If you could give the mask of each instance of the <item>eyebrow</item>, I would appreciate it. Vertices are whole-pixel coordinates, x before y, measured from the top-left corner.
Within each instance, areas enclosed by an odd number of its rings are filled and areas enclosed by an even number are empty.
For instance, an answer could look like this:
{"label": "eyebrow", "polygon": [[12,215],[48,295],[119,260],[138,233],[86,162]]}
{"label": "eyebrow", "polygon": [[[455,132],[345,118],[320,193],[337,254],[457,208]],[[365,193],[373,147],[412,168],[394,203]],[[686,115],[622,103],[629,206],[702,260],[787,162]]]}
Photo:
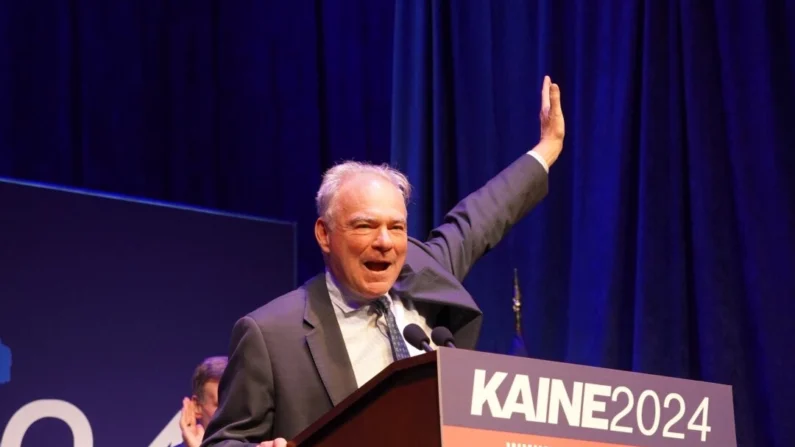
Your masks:
{"label": "eyebrow", "polygon": [[[354,216],[349,220],[350,224],[365,223],[371,224],[376,223],[380,220],[372,217],[362,216]],[[399,218],[397,219],[388,219],[389,223],[394,224],[406,224],[406,218]]]}

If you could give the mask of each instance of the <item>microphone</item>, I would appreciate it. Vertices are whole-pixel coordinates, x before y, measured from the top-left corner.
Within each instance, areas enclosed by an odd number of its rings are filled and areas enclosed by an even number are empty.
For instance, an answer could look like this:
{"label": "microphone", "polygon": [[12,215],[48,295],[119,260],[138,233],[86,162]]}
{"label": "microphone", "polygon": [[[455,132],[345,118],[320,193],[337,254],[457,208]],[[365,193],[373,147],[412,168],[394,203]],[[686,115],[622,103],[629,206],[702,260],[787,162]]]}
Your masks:
{"label": "microphone", "polygon": [[454,341],[454,337],[448,328],[442,326],[438,326],[432,330],[431,335],[434,344],[438,346],[446,346],[452,348],[456,348]]}
{"label": "microphone", "polygon": [[413,323],[406,326],[403,331],[403,335],[407,342],[411,344],[415,348],[423,350],[427,352],[433,352],[433,350],[429,344],[430,340],[424,331],[416,324]]}

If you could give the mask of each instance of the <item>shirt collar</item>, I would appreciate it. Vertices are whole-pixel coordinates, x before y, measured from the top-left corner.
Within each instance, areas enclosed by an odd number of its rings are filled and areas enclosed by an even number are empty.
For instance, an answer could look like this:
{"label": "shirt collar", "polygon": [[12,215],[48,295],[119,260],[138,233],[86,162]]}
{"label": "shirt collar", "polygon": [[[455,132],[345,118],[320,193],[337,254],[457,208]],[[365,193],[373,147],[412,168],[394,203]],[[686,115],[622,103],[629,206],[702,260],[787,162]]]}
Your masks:
{"label": "shirt collar", "polygon": [[[332,302],[343,314],[348,315],[359,311],[363,309],[370,309],[370,301],[357,296],[345,288],[334,276],[329,269],[326,269],[326,282],[328,291]],[[391,300],[388,294],[385,296],[388,302],[391,306]]]}

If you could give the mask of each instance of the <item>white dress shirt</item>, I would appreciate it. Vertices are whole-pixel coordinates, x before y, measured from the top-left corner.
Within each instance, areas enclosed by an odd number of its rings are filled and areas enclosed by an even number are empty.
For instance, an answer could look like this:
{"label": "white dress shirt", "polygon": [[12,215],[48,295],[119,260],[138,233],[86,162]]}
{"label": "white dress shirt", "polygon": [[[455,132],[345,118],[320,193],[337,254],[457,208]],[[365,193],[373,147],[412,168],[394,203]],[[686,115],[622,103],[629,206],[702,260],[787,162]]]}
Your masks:
{"label": "white dress shirt", "polygon": [[527,154],[533,156],[542,166],[547,173],[549,173],[549,167],[545,160],[537,153],[532,150],[527,152]]}
{"label": "white dress shirt", "polygon": [[[372,305],[353,299],[345,294],[331,273],[326,270],[326,282],[329,293],[358,386],[360,387],[394,361],[387,330],[387,324],[384,317],[379,318]],[[430,336],[431,329],[426,317],[421,314],[411,300],[405,298],[397,299],[387,295],[391,311],[394,315],[402,336],[403,329],[409,324],[414,323],[418,325]],[[424,353],[405,342],[411,356]],[[430,346],[435,349],[435,345],[431,341]]]}

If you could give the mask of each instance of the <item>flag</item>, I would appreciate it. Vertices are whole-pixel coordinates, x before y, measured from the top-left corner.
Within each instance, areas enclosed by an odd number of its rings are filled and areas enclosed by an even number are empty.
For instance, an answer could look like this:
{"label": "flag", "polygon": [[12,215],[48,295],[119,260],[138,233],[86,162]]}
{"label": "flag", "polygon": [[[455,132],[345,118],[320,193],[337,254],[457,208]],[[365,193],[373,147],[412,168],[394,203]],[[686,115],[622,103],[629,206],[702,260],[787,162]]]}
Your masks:
{"label": "flag", "polygon": [[11,378],[12,355],[10,347],[7,346],[2,343],[2,340],[0,340],[0,385],[10,382]]}
{"label": "flag", "polygon": [[518,274],[517,269],[514,269],[514,286],[513,309],[515,316],[515,332],[513,336],[509,353],[510,355],[527,357],[528,353],[524,341],[521,324],[521,295],[518,282]]}

